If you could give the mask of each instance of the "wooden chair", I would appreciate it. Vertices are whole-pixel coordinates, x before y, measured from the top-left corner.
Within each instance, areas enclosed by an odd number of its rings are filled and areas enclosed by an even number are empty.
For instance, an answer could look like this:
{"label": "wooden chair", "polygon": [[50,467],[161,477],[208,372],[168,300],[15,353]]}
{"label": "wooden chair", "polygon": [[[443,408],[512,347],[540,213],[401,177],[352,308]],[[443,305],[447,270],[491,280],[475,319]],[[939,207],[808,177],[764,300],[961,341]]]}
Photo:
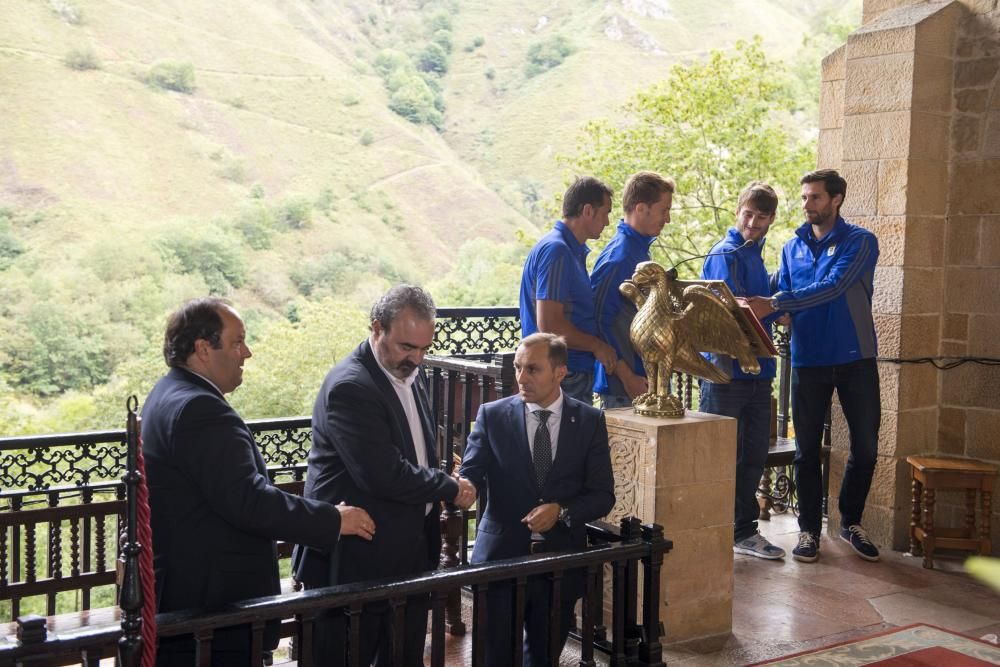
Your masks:
{"label": "wooden chair", "polygon": [[[971,551],[981,554],[989,554],[991,550],[990,529],[991,494],[998,472],[997,466],[970,459],[943,458],[927,456],[909,456],[906,460],[911,465],[912,481],[912,507],[910,537],[910,551],[913,556],[923,552],[923,567],[933,569],[933,553],[937,547]],[[938,489],[965,490],[965,519],[963,528],[939,528],[934,526],[935,497]],[[977,531],[976,520],[977,491],[980,499],[981,517]]]}

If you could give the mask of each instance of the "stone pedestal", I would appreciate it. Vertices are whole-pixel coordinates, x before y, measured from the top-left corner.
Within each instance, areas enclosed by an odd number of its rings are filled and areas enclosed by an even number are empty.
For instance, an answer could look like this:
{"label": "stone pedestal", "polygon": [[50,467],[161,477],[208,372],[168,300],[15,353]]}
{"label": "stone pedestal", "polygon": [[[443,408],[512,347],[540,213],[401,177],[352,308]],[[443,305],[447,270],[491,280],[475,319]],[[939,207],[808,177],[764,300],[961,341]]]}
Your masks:
{"label": "stone pedestal", "polygon": [[626,516],[637,516],[643,522],[663,525],[665,536],[673,541],[673,548],[663,562],[660,596],[664,603],[661,614],[666,630],[665,643],[730,633],[732,626],[733,567],[733,534],[735,473],[736,421],[730,418],[690,411],[681,419],[650,418],[634,414],[631,408],[606,410],[606,416],[615,480],[616,505],[607,519],[613,523]]}

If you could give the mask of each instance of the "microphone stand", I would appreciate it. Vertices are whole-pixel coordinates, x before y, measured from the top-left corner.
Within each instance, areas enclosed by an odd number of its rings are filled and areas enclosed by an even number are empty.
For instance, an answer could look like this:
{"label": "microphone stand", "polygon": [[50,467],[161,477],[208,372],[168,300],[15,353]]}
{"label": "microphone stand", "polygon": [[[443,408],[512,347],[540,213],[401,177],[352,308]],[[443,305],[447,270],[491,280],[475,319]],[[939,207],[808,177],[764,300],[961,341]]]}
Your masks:
{"label": "microphone stand", "polygon": [[688,262],[698,259],[702,259],[714,256],[721,256],[733,253],[753,245],[753,240],[747,240],[740,246],[724,251],[689,257],[678,262],[669,269],[667,271],[667,275],[672,279],[676,279],[677,275],[677,267]]}

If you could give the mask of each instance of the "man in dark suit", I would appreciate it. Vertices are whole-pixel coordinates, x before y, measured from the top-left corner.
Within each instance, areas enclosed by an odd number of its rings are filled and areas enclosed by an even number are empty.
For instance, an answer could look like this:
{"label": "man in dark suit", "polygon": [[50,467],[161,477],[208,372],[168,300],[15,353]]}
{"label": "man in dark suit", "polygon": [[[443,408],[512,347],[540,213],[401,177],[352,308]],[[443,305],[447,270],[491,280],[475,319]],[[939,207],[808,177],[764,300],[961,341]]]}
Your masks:
{"label": "man in dark suit", "polygon": [[[331,555],[309,548],[298,548],[295,558],[296,578],[309,588],[389,577],[402,577],[437,568],[441,545],[439,519],[441,500],[468,506],[475,500],[475,488],[467,481],[458,481],[439,469],[427,392],[419,367],[433,342],[435,307],[429,295],[417,286],[399,285],[389,290],[371,308],[371,336],[330,371],[321,388],[313,411],[313,440],[308,459],[305,497],[366,507],[379,528],[374,540],[343,539]],[[391,665],[391,620],[387,605],[372,605],[361,615],[361,664]],[[405,665],[422,665],[429,600],[425,595],[409,597],[406,604]],[[327,643],[339,641],[344,629],[342,618],[328,617],[317,630],[316,657],[319,664],[330,664],[334,658]]]}
{"label": "man in dark suit", "polygon": [[[567,347],[563,338],[547,333],[537,333],[523,339],[516,350],[514,364],[520,394],[481,406],[460,468],[460,477],[471,481],[479,490],[487,489],[487,503],[477,531],[472,563],[524,556],[533,553],[571,550],[586,547],[586,523],[604,517],[612,508],[616,500],[604,413],[564,394],[559,386],[567,371]],[[524,664],[536,667],[552,665],[549,658],[549,583],[542,578],[528,581],[524,619],[525,633]],[[486,629],[489,660],[491,665],[509,665],[512,661],[512,638],[522,630],[512,627],[512,588],[490,589]],[[562,579],[559,633],[560,646],[564,645],[573,617],[573,608],[583,592],[583,575],[572,571]]]}
{"label": "man in dark suit", "polygon": [[[241,385],[244,361],[251,356],[242,320],[232,307],[220,299],[200,299],[188,302],[170,317],[165,337],[164,357],[171,370],[155,384],[142,409],[142,443],[149,489],[158,611],[218,608],[234,601],[280,593],[275,539],[307,543],[322,551],[332,549],[341,534],[371,540],[375,525],[365,510],[302,498],[282,491],[270,484],[263,459],[248,427],[223,397]],[[212,665],[248,665],[250,645],[249,628],[244,627],[218,632],[213,639]],[[193,665],[194,641],[183,638],[161,642],[158,664]],[[267,628],[265,648],[272,649],[277,646],[278,628],[276,624]]]}

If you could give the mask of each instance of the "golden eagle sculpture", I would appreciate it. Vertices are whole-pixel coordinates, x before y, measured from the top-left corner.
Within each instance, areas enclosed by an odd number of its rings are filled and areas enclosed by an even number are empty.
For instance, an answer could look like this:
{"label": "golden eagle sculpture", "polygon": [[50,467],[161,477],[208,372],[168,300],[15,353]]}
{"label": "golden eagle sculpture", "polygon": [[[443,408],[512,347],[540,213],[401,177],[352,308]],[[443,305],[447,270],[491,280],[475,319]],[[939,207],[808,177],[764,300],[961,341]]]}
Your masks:
{"label": "golden eagle sculpture", "polygon": [[676,417],[685,415],[681,399],[669,393],[669,383],[672,371],[695,375],[715,383],[728,383],[731,379],[728,372],[710,363],[699,353],[706,352],[728,355],[736,359],[745,373],[760,373],[758,356],[771,356],[754,344],[755,336],[740,310],[740,306],[724,281],[678,281],[676,269],[665,269],[654,261],[638,263],[632,278],[620,284],[620,292],[634,304],[638,311],[630,327],[630,339],[641,357],[647,374],[648,391],[632,400],[635,412],[642,415]]}

